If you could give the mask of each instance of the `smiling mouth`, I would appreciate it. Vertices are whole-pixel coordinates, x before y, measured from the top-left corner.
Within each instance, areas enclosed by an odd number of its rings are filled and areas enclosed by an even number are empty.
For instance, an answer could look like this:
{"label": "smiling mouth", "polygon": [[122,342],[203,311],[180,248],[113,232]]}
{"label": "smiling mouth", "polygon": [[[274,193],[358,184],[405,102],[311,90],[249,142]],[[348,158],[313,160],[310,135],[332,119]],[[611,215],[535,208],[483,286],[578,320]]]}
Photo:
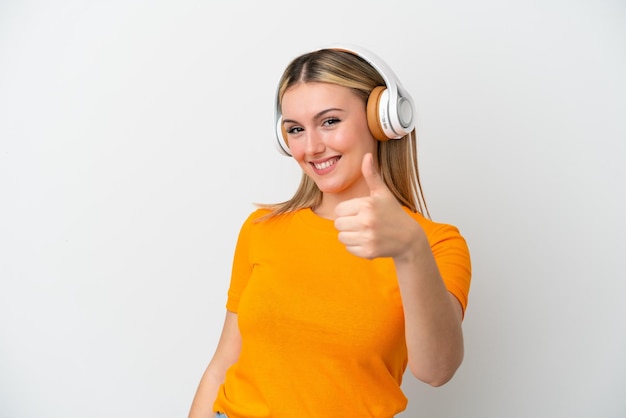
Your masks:
{"label": "smiling mouth", "polygon": [[323,162],[317,163],[312,162],[311,164],[318,170],[322,170],[327,168],[333,165],[338,161],[340,157],[337,157],[330,159]]}

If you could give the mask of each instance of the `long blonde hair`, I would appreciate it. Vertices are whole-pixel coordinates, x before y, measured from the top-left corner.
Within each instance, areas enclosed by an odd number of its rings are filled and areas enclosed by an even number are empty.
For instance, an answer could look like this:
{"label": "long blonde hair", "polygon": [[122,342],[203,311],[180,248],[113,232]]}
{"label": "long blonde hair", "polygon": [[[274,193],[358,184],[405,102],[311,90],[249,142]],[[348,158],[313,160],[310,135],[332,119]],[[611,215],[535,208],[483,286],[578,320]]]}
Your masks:
{"label": "long blonde hair", "polygon": [[[299,83],[316,82],[330,83],[350,88],[363,99],[364,112],[369,95],[375,87],[385,85],[383,77],[367,62],[353,53],[332,49],[323,49],[302,55],[294,59],[286,68],[279,82],[278,96],[279,106],[285,92],[291,87]],[[383,180],[389,189],[400,203],[414,212],[419,212],[425,216],[430,217],[422,189],[419,176],[415,129],[399,140],[377,141],[378,166]],[[304,208],[315,208],[321,203],[322,193],[313,180],[303,172],[300,184],[291,199],[277,204],[258,204],[259,207],[270,209],[269,218]]]}

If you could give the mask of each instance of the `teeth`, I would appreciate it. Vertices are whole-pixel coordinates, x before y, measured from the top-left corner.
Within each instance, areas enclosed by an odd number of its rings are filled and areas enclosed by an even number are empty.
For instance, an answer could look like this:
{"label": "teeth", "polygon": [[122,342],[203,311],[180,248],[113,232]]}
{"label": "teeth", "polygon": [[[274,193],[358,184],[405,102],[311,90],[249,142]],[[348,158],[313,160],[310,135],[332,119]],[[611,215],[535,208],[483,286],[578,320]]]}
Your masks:
{"label": "teeth", "polygon": [[327,168],[335,164],[337,160],[338,159],[334,159],[319,163],[314,163],[315,168],[319,170]]}

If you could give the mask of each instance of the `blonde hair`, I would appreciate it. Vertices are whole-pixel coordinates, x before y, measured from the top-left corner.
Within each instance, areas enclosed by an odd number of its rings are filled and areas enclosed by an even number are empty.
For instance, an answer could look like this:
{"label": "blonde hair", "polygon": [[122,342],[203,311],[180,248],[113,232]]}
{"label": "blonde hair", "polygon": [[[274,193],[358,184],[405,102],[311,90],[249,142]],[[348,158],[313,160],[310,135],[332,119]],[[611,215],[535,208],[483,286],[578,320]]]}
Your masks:
{"label": "blonde hair", "polygon": [[[363,59],[352,53],[333,49],[324,49],[302,55],[294,59],[286,68],[279,82],[278,96],[279,106],[285,92],[291,87],[299,83],[320,82],[334,84],[350,88],[363,99],[364,111],[371,91],[376,87],[385,85],[384,79],[372,66]],[[398,140],[377,141],[378,166],[383,180],[389,189],[399,202],[414,212],[419,212],[425,216],[430,217],[420,182],[417,155],[415,130]],[[277,204],[258,204],[259,207],[271,209],[267,217],[272,217],[303,208],[315,208],[321,203],[322,193],[313,180],[303,172],[300,184],[291,199]]]}

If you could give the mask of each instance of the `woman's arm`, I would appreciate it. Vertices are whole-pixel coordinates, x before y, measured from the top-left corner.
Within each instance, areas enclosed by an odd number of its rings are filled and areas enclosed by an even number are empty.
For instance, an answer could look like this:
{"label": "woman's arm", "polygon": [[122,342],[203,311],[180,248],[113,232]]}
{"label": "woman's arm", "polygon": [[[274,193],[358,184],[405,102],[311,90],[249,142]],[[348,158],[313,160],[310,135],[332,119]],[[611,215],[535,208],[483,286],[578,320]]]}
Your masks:
{"label": "woman's arm", "polygon": [[447,382],[455,373],[463,359],[462,308],[458,300],[449,293],[442,279],[429,242],[422,227],[404,211],[399,203],[387,187],[376,169],[371,155],[367,154],[363,159],[362,171],[369,188],[369,196],[347,200],[337,205],[335,226],[339,232],[339,239],[351,253],[364,258],[391,257],[394,261],[404,309],[406,338],[410,370],[417,378],[434,386],[439,386]]}
{"label": "woman's arm", "polygon": [[220,385],[223,383],[227,369],[238,360],[241,347],[241,338],[238,327],[237,320],[237,314],[229,311],[227,311],[221,336],[215,352],[201,379],[192,403],[188,417],[191,418],[209,418],[214,416],[213,410],[213,404],[216,398]]}
{"label": "woman's arm", "polygon": [[420,226],[411,219],[407,224],[406,233],[411,237],[405,251],[395,256],[394,260],[404,309],[405,329],[410,370],[415,377],[433,386],[441,386],[450,380],[462,362],[464,353],[462,326],[463,313],[460,302],[447,290],[441,277],[426,236]]}

